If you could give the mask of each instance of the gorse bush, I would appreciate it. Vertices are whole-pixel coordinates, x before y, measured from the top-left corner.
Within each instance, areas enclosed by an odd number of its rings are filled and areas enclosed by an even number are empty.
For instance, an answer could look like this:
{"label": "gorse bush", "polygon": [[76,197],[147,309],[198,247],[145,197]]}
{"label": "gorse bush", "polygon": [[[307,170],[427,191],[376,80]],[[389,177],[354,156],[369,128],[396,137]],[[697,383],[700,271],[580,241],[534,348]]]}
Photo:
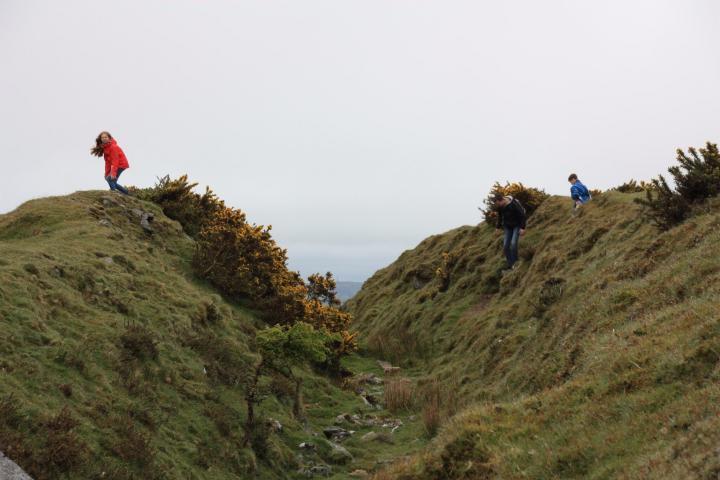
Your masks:
{"label": "gorse bush", "polygon": [[493,186],[490,192],[484,201],[484,208],[482,210],[484,216],[485,222],[489,225],[494,227],[497,220],[497,213],[494,200],[495,194],[501,194],[505,196],[511,196],[517,199],[521,203],[529,217],[543,202],[549,195],[543,190],[531,187],[527,187],[520,182],[512,183],[507,182],[504,186],[497,181]]}
{"label": "gorse bush", "polygon": [[288,269],[287,251],[276,244],[271,234],[272,227],[249,223],[243,211],[228,207],[208,187],[202,196],[192,191],[197,184],[188,182],[187,175],[174,180],[164,177],[152,188],[138,192],[140,197],[158,203],[168,216],[179,221],[187,233],[195,238],[197,244],[192,263],[195,274],[208,281],[222,292],[235,300],[248,302],[260,311],[270,323],[288,325],[301,321],[339,335],[331,360],[356,348],[355,338],[348,330],[351,319],[349,314],[340,310],[336,292],[336,283],[331,273],[310,275],[307,285],[299,274]]}
{"label": "gorse bush", "polygon": [[664,177],[661,175],[656,179],[652,180],[653,187],[646,191],[646,199],[634,199],[638,203],[644,205],[647,209],[649,217],[659,228],[666,230],[684,221],[689,214],[690,205],[688,201],[670,187]]}
{"label": "gorse bush", "polygon": [[165,177],[159,178],[157,183],[154,187],[137,191],[137,196],[142,199],[156,203],[161,207],[166,216],[180,222],[185,232],[194,238],[207,222],[211,220],[216,214],[226,208],[223,201],[218,199],[208,186],[205,193],[201,195],[192,191],[198,184],[188,182],[186,174],[172,181],[167,174]]}
{"label": "gorse bush", "polygon": [[646,189],[646,199],[636,199],[636,202],[646,207],[653,222],[662,229],[668,229],[686,219],[691,213],[692,207],[720,194],[720,153],[716,144],[708,142],[704,148],[696,149],[692,147],[688,149],[689,155],[678,148],[676,158],[679,164],[668,168],[668,172],[672,176],[675,186],[674,190],[662,175],[652,181],[652,188]]}
{"label": "gorse bush", "polygon": [[720,193],[720,153],[716,144],[707,142],[705,147],[698,150],[692,147],[688,149],[689,156],[680,149],[677,150],[677,160],[680,165],[671,166],[668,170],[674,180],[677,192],[685,199],[690,202],[701,202],[708,198],[716,196]]}
{"label": "gorse bush", "polygon": [[295,273],[287,269],[287,252],[276,244],[270,233],[271,228],[249,224],[244,213],[236,209],[226,208],[216,214],[203,228],[197,236],[197,249],[192,262],[196,273],[209,281],[223,292],[237,299],[248,299],[272,315],[271,320],[275,323],[289,323],[302,316],[302,301],[306,292],[302,279]]}
{"label": "gorse bush", "polygon": [[652,182],[641,181],[639,182],[631,178],[630,180],[612,189],[621,193],[636,193],[643,192],[649,190],[653,188]]}
{"label": "gorse bush", "polygon": [[438,290],[441,292],[445,292],[449,287],[451,279],[451,271],[457,261],[457,257],[455,253],[447,252],[443,252],[440,264],[436,270],[436,276],[439,281],[439,285]]}
{"label": "gorse bush", "polygon": [[336,289],[336,282],[331,272],[327,272],[324,276],[318,273],[313,274],[308,277],[307,287],[308,291],[307,296],[309,300],[318,300],[330,306],[337,306],[341,304],[340,300],[337,298]]}

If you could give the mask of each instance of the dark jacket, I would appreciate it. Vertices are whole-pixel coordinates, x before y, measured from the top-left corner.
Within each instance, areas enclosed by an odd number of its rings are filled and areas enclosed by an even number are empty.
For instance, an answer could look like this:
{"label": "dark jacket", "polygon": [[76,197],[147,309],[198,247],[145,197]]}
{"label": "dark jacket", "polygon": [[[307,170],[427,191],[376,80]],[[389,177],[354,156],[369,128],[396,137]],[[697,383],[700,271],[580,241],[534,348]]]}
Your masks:
{"label": "dark jacket", "polygon": [[510,228],[520,227],[522,229],[526,229],[526,213],[519,201],[512,197],[506,197],[510,199],[510,203],[498,210],[497,223],[497,228],[505,227]]}

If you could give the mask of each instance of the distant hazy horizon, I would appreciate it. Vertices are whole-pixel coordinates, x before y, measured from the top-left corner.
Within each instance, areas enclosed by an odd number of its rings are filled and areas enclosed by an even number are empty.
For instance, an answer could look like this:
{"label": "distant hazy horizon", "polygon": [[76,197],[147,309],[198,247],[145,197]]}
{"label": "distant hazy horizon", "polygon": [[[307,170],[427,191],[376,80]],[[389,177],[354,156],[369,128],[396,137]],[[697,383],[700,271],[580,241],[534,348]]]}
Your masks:
{"label": "distant hazy horizon", "polygon": [[71,1],[7,0],[0,2],[0,104],[0,169],[3,180],[0,212],[7,212],[30,198],[104,188],[101,162],[87,153],[99,130],[111,130],[132,163],[120,183],[151,186],[157,176],[189,174],[190,179],[211,187],[230,205],[243,209],[251,222],[273,225],[273,235],[289,253],[291,268],[308,273],[332,271],[339,280],[361,281],[431,234],[480,221],[478,207],[494,181],[520,181],[555,194],[567,194],[567,175],[576,171],[590,188],[607,189],[631,178],[650,179],[673,163],[675,150],[719,140],[720,31],[716,28],[720,3],[706,0],[567,1],[563,0],[490,2],[463,1],[313,0],[243,1],[75,0]]}

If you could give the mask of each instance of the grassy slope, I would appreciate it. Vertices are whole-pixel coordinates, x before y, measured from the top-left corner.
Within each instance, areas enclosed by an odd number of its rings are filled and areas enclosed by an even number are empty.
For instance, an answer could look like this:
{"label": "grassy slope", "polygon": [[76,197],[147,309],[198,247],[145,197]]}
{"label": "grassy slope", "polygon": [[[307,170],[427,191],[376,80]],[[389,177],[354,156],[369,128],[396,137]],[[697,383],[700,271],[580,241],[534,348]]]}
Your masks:
{"label": "grassy slope", "polygon": [[[715,478],[720,470],[720,461],[714,449],[720,439],[720,390],[718,386],[720,351],[720,230],[720,209],[718,205],[663,234],[644,222],[631,194],[606,193],[572,218],[568,198],[551,197],[530,220],[527,236],[522,240],[520,269],[501,277],[500,241],[487,226],[463,227],[429,238],[372,277],[348,304],[371,352],[425,368],[429,378],[437,378],[460,397],[468,407],[444,426],[428,453],[398,467],[388,478]],[[442,293],[435,272],[445,251],[451,254],[449,287]]]}
{"label": "grassy slope", "polygon": [[[278,419],[285,427],[282,433],[268,435],[267,460],[257,459],[249,449],[240,449],[241,427],[245,414],[242,388],[235,384],[248,370],[255,357],[251,354],[253,332],[263,324],[245,308],[225,301],[209,287],[193,278],[189,264],[194,242],[152,204],[99,192],[80,192],[69,196],[35,200],[0,218],[0,441],[2,449],[38,478],[62,478],[57,468],[47,463],[50,448],[84,443],[88,449],[80,464],[71,467],[67,478],[181,478],[186,479],[295,478],[298,465],[297,444],[307,440],[322,445],[316,434],[339,414],[365,411],[361,399],[318,376],[303,370],[308,422],[304,424],[291,417],[292,389],[286,382],[264,379],[272,395],[261,404],[262,415]],[[390,460],[419,436],[419,426],[410,424],[399,433],[397,445],[372,444],[360,445],[355,437],[346,444],[357,460],[346,466],[333,466],[336,478],[343,478],[354,468],[373,468],[377,460]],[[139,359],[122,347],[120,338],[130,327],[144,326],[157,343],[158,357]],[[65,407],[79,423],[73,434],[55,435],[51,420]],[[151,237],[141,229],[132,208],[154,212],[156,233]],[[350,365],[363,371],[374,368],[370,359],[353,358]],[[215,304],[221,319],[206,319],[207,304]],[[304,462],[322,462],[318,456],[305,454]],[[73,449],[60,449],[56,463],[62,463],[62,453]],[[100,225],[100,219],[109,219],[112,226]]]}

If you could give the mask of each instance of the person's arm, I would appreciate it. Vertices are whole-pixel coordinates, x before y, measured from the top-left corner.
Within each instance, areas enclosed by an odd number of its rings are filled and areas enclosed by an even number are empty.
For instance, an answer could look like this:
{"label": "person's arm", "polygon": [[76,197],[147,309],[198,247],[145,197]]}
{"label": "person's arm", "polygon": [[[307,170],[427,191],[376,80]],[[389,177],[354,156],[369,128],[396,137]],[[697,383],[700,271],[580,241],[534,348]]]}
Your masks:
{"label": "person's arm", "polygon": [[580,199],[579,189],[576,185],[572,185],[570,189],[571,191],[571,198],[575,201],[581,200]]}
{"label": "person's arm", "polygon": [[501,229],[502,227],[502,209],[500,208],[501,209],[497,209],[496,214],[497,212],[496,229]]}
{"label": "person's arm", "polygon": [[115,147],[110,147],[108,150],[108,154],[110,161],[110,172],[109,176],[114,179],[118,178],[117,177],[117,173],[119,165],[119,156],[117,151]]}
{"label": "person's arm", "polygon": [[516,204],[515,207],[518,213],[518,215],[520,219],[520,228],[523,233],[526,228],[526,224],[527,216],[524,210],[520,206],[519,204]]}

